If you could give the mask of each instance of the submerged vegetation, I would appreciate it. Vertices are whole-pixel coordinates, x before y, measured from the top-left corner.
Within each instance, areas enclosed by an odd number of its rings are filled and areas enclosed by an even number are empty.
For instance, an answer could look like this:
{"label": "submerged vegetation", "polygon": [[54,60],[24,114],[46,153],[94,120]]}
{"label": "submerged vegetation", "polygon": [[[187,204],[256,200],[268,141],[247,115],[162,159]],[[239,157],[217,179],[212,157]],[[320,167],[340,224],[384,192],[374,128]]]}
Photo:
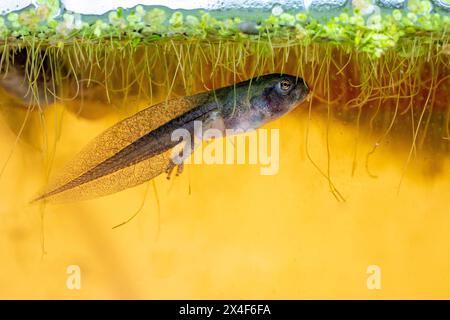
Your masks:
{"label": "submerged vegetation", "polygon": [[[373,150],[367,155],[366,168],[370,175],[369,160],[374,151],[393,134],[409,137],[408,163],[418,149],[431,146],[447,153],[450,146],[450,105],[448,97],[450,86],[450,16],[444,9],[434,8],[430,1],[409,0],[405,9],[381,9],[368,0],[353,1],[351,5],[328,14],[302,10],[295,12],[275,5],[269,13],[251,19],[243,16],[201,11],[172,11],[162,8],[146,8],[139,6],[129,10],[120,9],[96,17],[67,12],[60,14],[57,0],[41,0],[38,7],[10,13],[0,18],[1,70],[3,80],[15,72],[23,73],[27,99],[21,102],[27,110],[42,111],[43,107],[56,101],[81,116],[95,117],[104,110],[94,110],[84,101],[94,100],[108,106],[137,108],[135,101],[144,101],[148,105],[175,96],[187,95],[228,85],[260,75],[275,72],[295,74],[307,80],[314,92],[309,107],[309,118],[312,111],[323,112],[329,120],[337,118],[346,121],[355,121],[358,128],[365,126],[375,133]],[[3,95],[12,94],[4,85]]]}

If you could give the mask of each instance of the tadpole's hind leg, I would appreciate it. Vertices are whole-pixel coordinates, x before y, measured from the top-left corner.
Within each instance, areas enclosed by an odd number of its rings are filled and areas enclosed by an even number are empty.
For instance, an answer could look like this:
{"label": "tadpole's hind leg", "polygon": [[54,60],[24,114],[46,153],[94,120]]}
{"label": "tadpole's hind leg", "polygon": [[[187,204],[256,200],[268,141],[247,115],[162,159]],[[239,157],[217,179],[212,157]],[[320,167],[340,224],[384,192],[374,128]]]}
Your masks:
{"label": "tadpole's hind leg", "polygon": [[182,163],[177,166],[176,176],[177,176],[181,175],[184,170],[184,163]]}
{"label": "tadpole's hind leg", "polygon": [[165,171],[167,180],[170,180],[172,172],[176,165],[171,159],[170,162]]}
{"label": "tadpole's hind leg", "polygon": [[184,168],[184,163],[177,164],[170,160],[170,162],[165,172],[167,175],[166,177],[169,181],[170,179],[173,171],[177,166],[176,175],[177,176],[178,176],[183,172]]}
{"label": "tadpole's hind leg", "polygon": [[[184,163],[182,162],[179,164],[176,163],[171,159],[169,164],[166,169],[165,172],[167,175],[166,177],[169,181],[170,179],[173,171],[177,166],[176,175],[177,176],[181,175],[184,169]],[[180,158],[182,154],[182,152],[181,151],[180,154]]]}
{"label": "tadpole's hind leg", "polygon": [[178,153],[178,158],[183,160],[183,161],[179,163],[175,163],[173,159],[170,160],[170,162],[167,167],[165,172],[167,175],[166,177],[169,181],[170,179],[173,171],[177,166],[176,175],[177,176],[181,175],[184,170],[184,160],[188,158],[192,153],[195,149],[196,145],[195,144],[195,136],[191,134],[191,146],[189,150],[185,155],[184,153],[184,149],[180,150],[179,155]]}
{"label": "tadpole's hind leg", "polygon": [[[182,150],[178,153],[177,162],[172,158],[169,163],[166,170],[167,175],[167,179],[170,179],[172,173],[175,167],[177,167],[176,177],[178,176],[183,172],[184,166],[184,161],[193,153],[195,149],[200,143],[196,143],[195,120],[189,123],[185,128],[189,131],[190,135],[190,145],[188,146],[185,145]],[[225,129],[222,118],[217,111],[212,111],[202,115],[201,120],[207,125],[203,128],[219,128],[224,131]],[[202,139],[203,133],[202,136],[196,138]]]}

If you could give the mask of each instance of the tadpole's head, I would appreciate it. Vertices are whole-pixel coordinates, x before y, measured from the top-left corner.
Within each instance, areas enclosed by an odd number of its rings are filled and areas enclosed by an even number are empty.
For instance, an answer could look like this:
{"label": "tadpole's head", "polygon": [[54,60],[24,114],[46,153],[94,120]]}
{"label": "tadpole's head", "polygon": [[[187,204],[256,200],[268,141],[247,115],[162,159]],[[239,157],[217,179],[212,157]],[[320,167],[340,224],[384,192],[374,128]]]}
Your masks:
{"label": "tadpole's head", "polygon": [[260,97],[252,102],[253,106],[258,108],[271,120],[275,119],[287,113],[293,109],[306,99],[310,91],[308,86],[303,79],[295,76],[284,74],[271,74],[259,77],[256,81],[261,89]]}

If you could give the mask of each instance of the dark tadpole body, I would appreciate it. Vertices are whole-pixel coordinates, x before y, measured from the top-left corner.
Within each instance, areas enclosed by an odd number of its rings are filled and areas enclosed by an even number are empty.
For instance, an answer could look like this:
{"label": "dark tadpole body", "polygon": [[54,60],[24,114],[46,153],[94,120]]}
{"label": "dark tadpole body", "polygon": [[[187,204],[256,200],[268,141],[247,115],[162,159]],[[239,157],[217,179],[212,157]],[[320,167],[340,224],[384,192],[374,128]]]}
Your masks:
{"label": "dark tadpole body", "polygon": [[165,171],[171,170],[175,165],[168,153],[181,142],[172,140],[172,133],[178,129],[185,129],[194,137],[194,121],[203,122],[203,130],[212,128],[219,129],[224,135],[228,129],[245,131],[258,128],[268,122],[276,119],[292,110],[308,96],[309,88],[303,79],[288,75],[270,74],[212,91],[171,100],[150,107],[118,123],[94,139],[34,201],[66,195],[62,200],[85,199],[113,193],[149,180]]}

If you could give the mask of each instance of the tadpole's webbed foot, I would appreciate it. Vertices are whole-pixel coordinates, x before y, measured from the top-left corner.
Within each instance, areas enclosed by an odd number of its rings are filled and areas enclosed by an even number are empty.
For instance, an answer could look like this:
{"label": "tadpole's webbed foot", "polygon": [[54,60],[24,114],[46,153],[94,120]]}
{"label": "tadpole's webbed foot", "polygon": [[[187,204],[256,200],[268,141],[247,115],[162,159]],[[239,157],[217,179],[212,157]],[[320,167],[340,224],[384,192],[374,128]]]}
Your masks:
{"label": "tadpole's webbed foot", "polygon": [[177,176],[181,175],[184,169],[184,163],[182,163],[178,165],[177,168],[176,176]]}
{"label": "tadpole's webbed foot", "polygon": [[188,152],[184,153],[187,150],[180,150],[177,160],[171,159],[170,162],[167,167],[166,171],[167,177],[165,177],[169,180],[175,167],[177,167],[176,173],[176,177],[182,174],[184,170],[184,160],[186,160],[189,155],[194,151],[196,145],[195,142],[193,134],[192,136],[193,138],[191,142],[191,146]]}
{"label": "tadpole's webbed foot", "polygon": [[[176,162],[175,163],[173,159],[171,159],[169,164],[167,168],[166,169],[167,179],[170,180],[172,173],[175,167],[177,167],[176,174],[176,176],[180,176],[184,169],[184,162],[177,163],[178,161]],[[180,151],[179,155],[178,155],[181,160],[182,155],[182,151]]]}
{"label": "tadpole's webbed foot", "polygon": [[176,165],[172,160],[171,160],[165,171],[167,180],[170,180],[171,176],[172,173]]}
{"label": "tadpole's webbed foot", "polygon": [[176,167],[177,167],[176,174],[176,176],[180,176],[184,169],[184,163],[178,164],[175,163],[171,160],[165,172],[167,175],[166,179],[170,180],[172,174],[175,168]]}

